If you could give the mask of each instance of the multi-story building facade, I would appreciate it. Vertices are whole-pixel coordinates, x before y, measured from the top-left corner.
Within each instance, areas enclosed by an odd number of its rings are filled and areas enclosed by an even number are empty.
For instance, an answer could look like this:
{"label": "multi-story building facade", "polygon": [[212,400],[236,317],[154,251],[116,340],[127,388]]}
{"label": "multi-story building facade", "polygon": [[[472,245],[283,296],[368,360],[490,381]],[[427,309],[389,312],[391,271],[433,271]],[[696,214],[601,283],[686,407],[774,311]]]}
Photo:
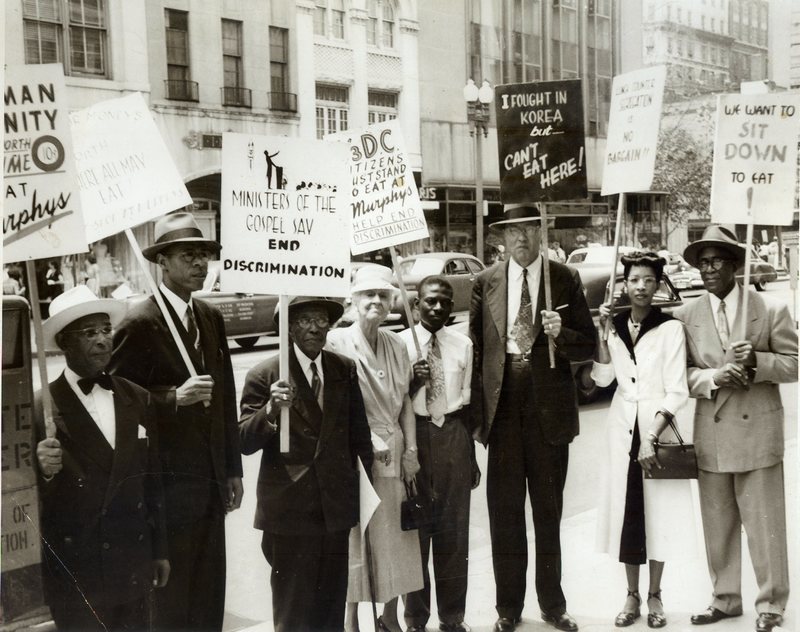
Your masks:
{"label": "multi-story building facade", "polygon": [[790,49],[790,85],[792,89],[800,89],[800,6],[795,4],[791,14]]}

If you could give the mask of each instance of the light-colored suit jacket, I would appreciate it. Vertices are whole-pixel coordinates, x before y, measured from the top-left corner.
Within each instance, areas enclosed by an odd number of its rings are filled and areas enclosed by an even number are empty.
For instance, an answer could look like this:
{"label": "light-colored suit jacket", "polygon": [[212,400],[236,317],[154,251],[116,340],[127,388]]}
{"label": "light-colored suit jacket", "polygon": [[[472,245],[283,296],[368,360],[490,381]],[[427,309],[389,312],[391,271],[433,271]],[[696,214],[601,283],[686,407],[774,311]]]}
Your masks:
{"label": "light-colored suit jacket", "polygon": [[[674,315],[684,323],[688,348],[688,380],[691,396],[697,398],[694,437],[700,469],[712,472],[743,472],[771,466],[782,461],[784,450],[784,415],[778,384],[798,381],[798,338],[788,307],[750,290],[747,314],[746,336],[755,350],[757,366],[748,390],[715,387],[713,380],[714,372],[728,362],[717,331],[708,294],[683,305]],[[736,319],[731,328],[731,340],[739,339],[743,314],[743,293],[741,291]]]}

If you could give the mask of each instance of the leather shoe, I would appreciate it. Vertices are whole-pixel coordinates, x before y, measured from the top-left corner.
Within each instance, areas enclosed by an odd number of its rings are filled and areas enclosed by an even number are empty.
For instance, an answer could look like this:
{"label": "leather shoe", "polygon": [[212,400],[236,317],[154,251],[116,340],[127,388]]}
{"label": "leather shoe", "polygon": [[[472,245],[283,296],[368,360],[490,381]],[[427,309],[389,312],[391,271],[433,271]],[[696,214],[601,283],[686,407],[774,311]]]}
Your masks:
{"label": "leather shoe", "polygon": [[765,613],[760,613],[756,621],[756,626],[755,628],[756,632],[770,632],[774,627],[781,626],[783,621],[783,615],[776,613],[771,613],[767,612]]}
{"label": "leather shoe", "polygon": [[741,616],[740,614],[728,614],[712,606],[709,606],[706,611],[691,616],[690,620],[693,625],[703,625],[715,623],[723,619]]}
{"label": "leather shoe", "polygon": [[512,632],[520,622],[520,617],[515,618],[499,617],[494,625],[493,632]]}
{"label": "leather shoe", "polygon": [[440,623],[439,630],[443,632],[471,632],[471,628],[467,624],[462,621],[457,623]]}
{"label": "leather shoe", "polygon": [[542,620],[553,625],[557,629],[566,632],[577,632],[578,628],[578,625],[574,618],[566,612],[555,614],[548,614],[543,612],[541,614]]}

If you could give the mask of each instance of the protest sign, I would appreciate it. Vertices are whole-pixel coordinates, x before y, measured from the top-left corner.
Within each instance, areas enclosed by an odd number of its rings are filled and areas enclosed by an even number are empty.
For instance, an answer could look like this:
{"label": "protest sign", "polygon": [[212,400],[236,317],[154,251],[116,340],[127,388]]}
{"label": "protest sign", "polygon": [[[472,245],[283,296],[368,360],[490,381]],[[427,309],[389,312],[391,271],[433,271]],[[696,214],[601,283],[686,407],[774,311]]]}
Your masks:
{"label": "protest sign", "polygon": [[86,224],[86,238],[90,243],[193,203],[141,94],[135,93],[124,97],[105,101],[70,115],[74,141],[78,180]]}
{"label": "protest sign", "polygon": [[767,225],[788,225],[792,224],[797,176],[798,138],[800,127],[800,95],[787,93],[746,95],[736,94],[718,95],[711,198],[711,216],[714,223],[755,223]]}
{"label": "protest sign", "polygon": [[500,162],[501,196],[503,204],[583,198],[587,196],[587,190],[582,93],[580,80],[565,80],[519,84],[509,84],[496,87],[496,114],[498,134],[498,150]]}
{"label": "protest sign", "polygon": [[68,121],[68,105],[65,100],[66,93],[62,64],[11,66],[6,69],[4,99],[4,190],[3,258],[6,262],[46,258],[87,251],[87,245],[73,158],[73,146]]}
{"label": "protest sign", "polygon": [[222,264],[221,284],[223,291],[295,295],[348,296],[350,281],[350,224],[348,146],[344,143],[232,133],[223,134],[221,210]]}
{"label": "protest sign", "polygon": [[350,165],[352,222],[351,251],[355,255],[430,237],[416,186],[405,151],[405,145],[398,120],[392,120],[374,124],[361,130],[354,130],[326,136],[326,140],[337,140],[347,142],[350,148]]}
{"label": "protest sign", "polygon": [[604,170],[601,195],[609,195],[624,192],[648,191],[653,178],[666,71],[665,66],[655,66],[616,76],[613,80]]}

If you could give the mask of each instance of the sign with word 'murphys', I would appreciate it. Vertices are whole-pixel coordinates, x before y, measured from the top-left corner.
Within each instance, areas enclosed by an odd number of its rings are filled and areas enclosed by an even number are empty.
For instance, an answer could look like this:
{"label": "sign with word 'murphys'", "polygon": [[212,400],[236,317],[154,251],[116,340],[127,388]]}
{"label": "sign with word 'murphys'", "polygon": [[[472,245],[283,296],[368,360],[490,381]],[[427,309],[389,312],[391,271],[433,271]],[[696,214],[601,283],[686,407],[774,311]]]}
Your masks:
{"label": "sign with word 'murphys'", "polygon": [[800,94],[779,93],[750,95],[732,94],[718,96],[711,198],[711,214],[713,223],[755,223],[769,225],[787,225],[792,224],[797,174],[798,138],[800,130]]}
{"label": "sign with word 'murphys'", "polygon": [[429,235],[417,189],[404,148],[404,143],[399,123],[395,120],[372,125],[366,128],[326,136],[326,140],[339,140],[347,142],[350,148],[350,160],[352,223],[351,248],[354,255],[420,239],[427,239]]}
{"label": "sign with word 'murphys'", "polygon": [[348,194],[349,184],[349,147],[344,143],[232,133],[223,134],[221,210],[222,262],[221,284],[222,290],[254,293],[331,296],[348,296],[350,281],[350,211]]}
{"label": "sign with word 'murphys'", "polygon": [[72,139],[69,128],[63,69],[61,64],[9,66],[5,73],[4,100],[4,192],[3,259],[7,262],[52,257],[87,251],[87,245],[73,158]]}
{"label": "sign with word 'murphys'", "polygon": [[89,243],[135,226],[192,203],[187,190],[141,94],[135,93],[124,97],[108,100],[71,114],[70,119],[72,126],[79,183],[86,224],[86,235]]}
{"label": "sign with word 'murphys'", "polygon": [[587,191],[581,80],[565,80],[519,84],[509,84],[496,87],[496,111],[501,192],[502,203],[515,203],[539,201],[552,201],[586,197]]}
{"label": "sign with word 'murphys'", "polygon": [[665,66],[655,66],[616,76],[613,81],[602,188],[602,196],[624,192],[646,191],[650,188],[653,177],[666,72]]}

